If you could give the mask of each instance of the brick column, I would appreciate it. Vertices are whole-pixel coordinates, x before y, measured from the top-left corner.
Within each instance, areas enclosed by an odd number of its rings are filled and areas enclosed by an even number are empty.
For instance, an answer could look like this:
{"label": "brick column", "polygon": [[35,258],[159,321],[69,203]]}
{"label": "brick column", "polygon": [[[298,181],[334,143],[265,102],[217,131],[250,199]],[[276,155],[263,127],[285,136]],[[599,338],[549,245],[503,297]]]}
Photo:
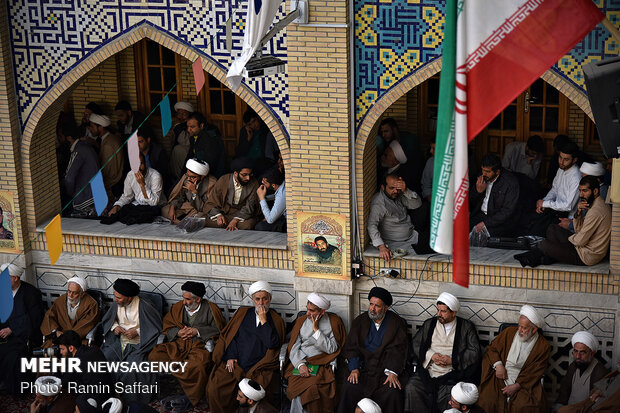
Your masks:
{"label": "brick column", "polygon": [[[5,2],[0,8],[0,190],[12,191],[15,205],[16,226],[13,232],[19,235],[18,249],[23,249],[24,241],[27,237],[27,229],[25,215],[22,172],[21,166],[20,145],[21,132],[18,117],[17,97],[16,95],[9,30],[7,5]],[[7,257],[3,257],[0,261],[4,262]],[[25,264],[21,260],[19,264]]]}
{"label": "brick column", "polygon": [[[287,171],[287,208],[290,214],[289,223],[293,223],[288,232],[297,232],[296,211],[343,214],[347,217],[346,232],[347,251],[343,258],[350,269],[351,253],[351,213],[350,202],[351,194],[350,179],[351,169],[349,144],[350,134],[350,119],[353,103],[349,99],[349,93],[354,81],[349,75],[351,60],[348,32],[348,2],[344,0],[309,1],[309,26],[290,24],[287,29],[290,116],[289,120],[290,142],[290,167]],[[352,290],[351,281],[332,281],[296,277],[296,289],[300,295],[299,306],[305,308],[305,292],[316,290],[343,295],[341,304],[350,307],[349,300]]]}

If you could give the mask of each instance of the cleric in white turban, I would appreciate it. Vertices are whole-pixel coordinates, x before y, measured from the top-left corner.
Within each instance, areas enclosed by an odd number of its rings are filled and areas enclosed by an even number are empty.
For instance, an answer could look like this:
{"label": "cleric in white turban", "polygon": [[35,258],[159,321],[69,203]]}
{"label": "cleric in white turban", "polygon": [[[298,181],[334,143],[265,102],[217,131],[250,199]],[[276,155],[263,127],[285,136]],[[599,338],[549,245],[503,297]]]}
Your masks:
{"label": "cleric in white turban", "polygon": [[401,145],[397,140],[393,140],[390,144],[388,148],[393,152],[394,156],[394,157],[398,162],[400,164],[404,164],[406,163],[408,159],[404,152],[404,151]]}
{"label": "cleric in white turban", "polygon": [[74,395],[67,393],[61,392],[62,388],[61,380],[59,378],[51,376],[42,376],[37,378],[34,384],[34,389],[36,393],[35,399],[31,406],[30,412],[72,412],[75,407],[75,402]]}
{"label": "cleric in white turban", "polygon": [[307,300],[318,307],[323,310],[329,310],[331,304],[330,300],[319,294],[314,292],[313,292],[308,295],[308,296]]}
{"label": "cleric in white turban", "polygon": [[104,115],[99,115],[95,113],[91,113],[89,119],[90,122],[106,128],[110,126],[111,125],[111,121],[109,117]]}
{"label": "cleric in white turban", "polygon": [[192,104],[188,102],[182,101],[178,101],[174,106],[175,111],[183,110],[189,113],[190,115],[193,111],[194,113],[194,108]]}
{"label": "cleric in white turban", "polygon": [[5,263],[0,266],[0,272],[2,272],[6,269],[8,269],[9,276],[14,277],[21,278],[24,272],[24,269],[20,266],[15,264],[9,263]]}
{"label": "cleric in white turban", "polygon": [[451,392],[451,398],[449,404],[452,408],[457,409],[458,412],[471,412],[473,413],[479,410],[474,406],[477,401],[479,396],[477,387],[472,383],[459,382],[452,387]]}
{"label": "cleric in white turban", "polygon": [[587,399],[595,383],[605,377],[608,372],[604,365],[596,359],[595,354],[599,348],[599,342],[597,338],[589,332],[585,331],[579,331],[573,335],[571,341],[573,348],[572,354],[574,360],[568,367],[566,374],[561,380],[555,407],[559,408],[561,405],[574,404]]}
{"label": "cleric in white turban", "polygon": [[285,336],[285,325],[283,320],[277,312],[270,308],[272,297],[272,288],[267,281],[257,281],[250,286],[249,291],[253,303],[253,307],[242,307],[237,310],[222,332],[212,353],[214,365],[207,384],[207,394],[211,411],[218,412],[230,412],[235,410],[236,406],[235,399],[238,383],[236,378],[244,377],[251,380],[257,380],[263,383],[270,383],[274,373],[278,372],[278,363],[280,348]]}
{"label": "cleric in white turban", "polygon": [[190,217],[194,216],[203,217],[207,215],[207,200],[216,182],[216,177],[209,175],[210,169],[209,163],[195,158],[189,159],[185,162],[186,173],[180,179],[172,190],[167,205],[163,206],[162,211],[162,216],[168,218],[172,223],[176,223],[186,217]]}
{"label": "cleric in white turban", "polygon": [[446,305],[450,310],[454,312],[458,312],[460,308],[460,303],[458,299],[458,298],[451,294],[446,292],[442,292],[439,296],[436,301],[437,304],[442,303]]}

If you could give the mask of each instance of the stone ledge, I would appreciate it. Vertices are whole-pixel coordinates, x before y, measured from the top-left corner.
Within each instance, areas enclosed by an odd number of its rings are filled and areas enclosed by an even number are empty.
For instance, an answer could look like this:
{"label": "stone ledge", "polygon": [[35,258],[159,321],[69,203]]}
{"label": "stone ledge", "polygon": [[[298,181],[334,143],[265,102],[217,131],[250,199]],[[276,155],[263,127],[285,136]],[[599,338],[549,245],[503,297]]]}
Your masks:
{"label": "stone ledge", "polygon": [[[202,244],[235,247],[256,248],[262,248],[278,250],[287,250],[287,234],[258,231],[241,230],[235,231],[226,231],[225,229],[207,228],[188,234],[179,229],[175,226],[166,224],[138,224],[128,226],[119,222],[109,225],[104,225],[95,220],[72,218],[62,218],[62,229],[63,235],[76,235],[94,237],[108,237],[146,241],[150,240],[197,244]],[[49,220],[35,229],[39,233],[44,233]]]}

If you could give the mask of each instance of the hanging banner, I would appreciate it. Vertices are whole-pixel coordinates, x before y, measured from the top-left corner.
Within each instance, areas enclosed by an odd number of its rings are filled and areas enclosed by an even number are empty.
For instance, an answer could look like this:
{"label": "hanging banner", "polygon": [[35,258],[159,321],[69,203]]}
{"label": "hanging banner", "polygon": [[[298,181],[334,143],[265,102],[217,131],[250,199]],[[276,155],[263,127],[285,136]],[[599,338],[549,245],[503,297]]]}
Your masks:
{"label": "hanging banner", "polygon": [[47,243],[48,251],[50,258],[51,265],[54,265],[58,259],[62,251],[63,243],[62,239],[61,218],[60,214],[57,214],[45,228]]}
{"label": "hanging banner", "polygon": [[[162,126],[162,136],[166,136],[170,129],[172,125],[171,111],[169,97],[167,94],[162,100],[159,105],[160,109]],[[138,169],[139,167],[139,158],[138,160]],[[137,137],[136,142],[137,144]]]}
{"label": "hanging banner", "polygon": [[193,63],[192,67],[194,76],[195,83],[196,95],[201,91],[205,83],[205,79],[204,72],[202,65],[202,60],[200,57]]}

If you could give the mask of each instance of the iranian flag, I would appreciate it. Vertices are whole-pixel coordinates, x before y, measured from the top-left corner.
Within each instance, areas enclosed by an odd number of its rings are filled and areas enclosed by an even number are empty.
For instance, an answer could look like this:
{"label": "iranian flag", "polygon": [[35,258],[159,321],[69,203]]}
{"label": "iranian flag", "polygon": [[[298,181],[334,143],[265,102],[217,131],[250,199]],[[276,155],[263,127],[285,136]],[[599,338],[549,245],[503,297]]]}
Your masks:
{"label": "iranian flag", "polygon": [[468,167],[467,144],[512,101],[598,24],[605,17],[591,0],[447,0],[442,63],[433,186],[430,245],[436,252],[453,255],[453,281],[467,288],[469,283],[469,252]]}

